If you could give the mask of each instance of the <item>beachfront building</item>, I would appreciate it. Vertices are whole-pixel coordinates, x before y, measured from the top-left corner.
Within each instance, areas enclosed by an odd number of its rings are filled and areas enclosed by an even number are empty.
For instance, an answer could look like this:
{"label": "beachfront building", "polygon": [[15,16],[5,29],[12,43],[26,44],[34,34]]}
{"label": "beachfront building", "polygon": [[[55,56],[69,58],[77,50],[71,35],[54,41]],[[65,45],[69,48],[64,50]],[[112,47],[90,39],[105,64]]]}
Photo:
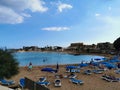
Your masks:
{"label": "beachfront building", "polygon": [[63,51],[63,48],[59,46],[53,46],[53,50],[56,51]]}
{"label": "beachfront building", "polygon": [[84,48],[84,52],[87,53],[99,53],[99,51],[97,47],[97,45],[93,44],[91,45],[85,45]]}
{"label": "beachfront building", "polygon": [[39,51],[40,49],[39,50],[38,46],[23,46],[23,50],[26,51]]}
{"label": "beachfront building", "polygon": [[98,43],[97,46],[98,50],[102,53],[109,53],[114,51],[115,50],[113,44],[109,42],[106,42],[102,43]]}
{"label": "beachfront building", "polygon": [[68,52],[71,53],[80,53],[78,54],[83,53],[101,53],[110,54],[114,52],[115,52],[115,50],[113,44],[109,42],[102,42],[104,43],[99,43],[96,45],[94,44],[90,45],[86,45],[82,43],[71,43],[69,47],[64,50]]}
{"label": "beachfront building", "polygon": [[84,48],[84,44],[82,43],[71,43],[71,45],[65,50],[71,53],[77,53],[78,54],[82,52]]}
{"label": "beachfront building", "polygon": [[41,51],[63,51],[63,48],[59,46],[44,46],[46,47],[43,47],[42,46]]}
{"label": "beachfront building", "polygon": [[80,53],[98,53],[99,52],[97,46],[94,44],[90,45],[86,45],[82,43],[71,43],[71,44],[67,49],[67,50],[72,52],[75,53],[75,52]]}
{"label": "beachfront building", "polygon": [[101,53],[105,54],[103,53],[108,54],[114,54],[115,53],[115,49],[112,43],[108,42],[97,43],[97,45],[94,44],[90,45],[85,45],[84,43],[80,42],[76,43],[71,43],[70,46],[69,46],[66,48],[64,48],[60,46],[48,46],[48,45],[44,47],[40,47],[40,48],[37,46],[23,46],[23,48],[11,50],[11,51],[15,52],[16,51],[24,52],[22,51],[54,51],[59,52],[57,51],[62,52],[66,52],[72,54],[79,54],[83,53],[81,54],[86,53]]}

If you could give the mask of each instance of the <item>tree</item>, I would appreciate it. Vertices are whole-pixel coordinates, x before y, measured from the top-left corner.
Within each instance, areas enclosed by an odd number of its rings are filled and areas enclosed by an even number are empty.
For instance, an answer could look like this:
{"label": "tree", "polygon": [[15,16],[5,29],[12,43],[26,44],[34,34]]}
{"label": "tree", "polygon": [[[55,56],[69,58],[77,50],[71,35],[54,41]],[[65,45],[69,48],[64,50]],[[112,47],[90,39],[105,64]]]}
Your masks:
{"label": "tree", "polygon": [[113,44],[117,52],[119,52],[120,50],[120,37],[116,39]]}
{"label": "tree", "polygon": [[120,37],[116,39],[113,44],[116,50],[120,50]]}
{"label": "tree", "polygon": [[6,50],[4,50],[0,49],[0,78],[10,78],[15,75],[18,74],[19,70],[18,72],[19,67],[19,63],[17,61],[13,56],[11,53]]}

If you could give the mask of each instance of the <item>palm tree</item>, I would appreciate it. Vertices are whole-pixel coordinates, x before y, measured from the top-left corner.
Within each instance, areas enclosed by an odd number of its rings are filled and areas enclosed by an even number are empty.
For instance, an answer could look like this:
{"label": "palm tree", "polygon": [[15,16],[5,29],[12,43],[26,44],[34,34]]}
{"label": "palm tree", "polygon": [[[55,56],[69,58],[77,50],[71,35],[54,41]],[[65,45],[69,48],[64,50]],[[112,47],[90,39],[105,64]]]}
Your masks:
{"label": "palm tree", "polygon": [[12,54],[6,50],[4,50],[0,49],[0,78],[10,78],[15,75],[18,74],[19,70],[18,72],[19,66],[19,64],[16,59],[14,59]]}

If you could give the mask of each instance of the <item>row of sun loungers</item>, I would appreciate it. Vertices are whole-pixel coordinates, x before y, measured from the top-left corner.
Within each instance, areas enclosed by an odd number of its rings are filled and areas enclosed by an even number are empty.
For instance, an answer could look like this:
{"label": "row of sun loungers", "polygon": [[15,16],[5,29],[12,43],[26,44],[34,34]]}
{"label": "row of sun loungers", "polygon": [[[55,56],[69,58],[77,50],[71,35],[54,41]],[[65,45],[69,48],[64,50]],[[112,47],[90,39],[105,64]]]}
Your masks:
{"label": "row of sun loungers", "polygon": [[[71,74],[65,77],[66,78],[67,78],[73,83],[82,85],[84,82],[81,80],[76,79],[77,75],[73,73],[71,73]],[[39,81],[35,83],[45,86],[51,85],[50,84],[50,82],[46,81],[46,77],[40,77]],[[62,86],[60,77],[58,77],[59,75],[55,75],[56,79],[54,81],[54,86],[57,87],[61,87]],[[56,76],[57,76],[57,77],[56,77]]]}
{"label": "row of sun loungers", "polygon": [[104,70],[100,69],[96,70],[86,70],[85,69],[84,74],[89,75],[91,75],[93,73],[98,74],[102,74]]}
{"label": "row of sun loungers", "polygon": [[[91,75],[92,73],[99,74],[103,73],[105,70],[103,69],[97,69],[93,70],[86,70],[85,69],[84,74]],[[67,74],[68,72],[73,73],[78,73],[79,72],[80,74],[80,69],[72,69],[70,70],[66,70]],[[119,72],[120,72],[120,71],[119,70]]]}
{"label": "row of sun loungers", "polygon": [[[39,81],[35,83],[45,86],[51,85],[50,84],[50,82],[46,81],[46,77],[40,77]],[[54,84],[55,87],[61,87],[61,80],[59,79],[55,79]]]}
{"label": "row of sun loungers", "polygon": [[66,72],[76,73],[74,72],[79,73],[80,73],[80,69],[67,69]]}

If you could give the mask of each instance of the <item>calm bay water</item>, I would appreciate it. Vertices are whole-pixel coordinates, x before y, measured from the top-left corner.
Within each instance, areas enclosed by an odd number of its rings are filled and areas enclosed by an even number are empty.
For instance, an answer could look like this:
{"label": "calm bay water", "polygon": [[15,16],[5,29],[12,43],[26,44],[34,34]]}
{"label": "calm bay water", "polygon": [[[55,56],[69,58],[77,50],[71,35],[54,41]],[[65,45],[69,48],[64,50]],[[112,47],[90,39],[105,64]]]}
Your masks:
{"label": "calm bay water", "polygon": [[25,66],[29,64],[29,62],[32,62],[32,64],[37,66],[40,65],[40,66],[43,65],[55,65],[56,63],[63,64],[79,64],[81,61],[88,62],[92,59],[96,58],[100,58],[101,60],[105,58],[101,56],[87,55],[76,55],[78,56],[61,53],[51,52],[16,52],[18,53],[14,53],[13,55],[18,61],[20,66]]}

